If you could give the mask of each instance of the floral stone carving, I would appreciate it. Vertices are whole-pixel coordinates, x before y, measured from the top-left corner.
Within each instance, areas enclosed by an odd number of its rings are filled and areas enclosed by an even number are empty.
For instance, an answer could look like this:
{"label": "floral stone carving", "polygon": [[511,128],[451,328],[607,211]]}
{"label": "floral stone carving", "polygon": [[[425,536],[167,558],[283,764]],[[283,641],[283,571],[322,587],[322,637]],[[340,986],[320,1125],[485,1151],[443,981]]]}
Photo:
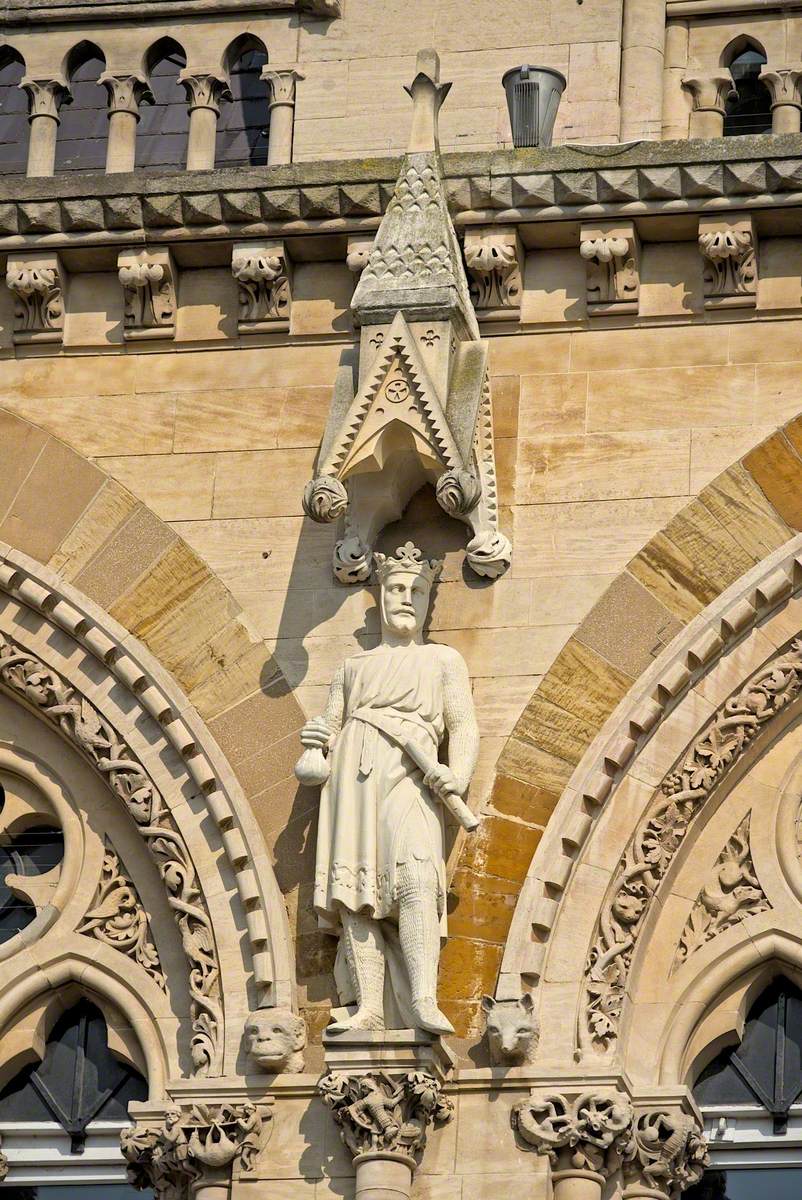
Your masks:
{"label": "floral stone carving", "polygon": [[752,218],[749,216],[740,221],[726,220],[721,217],[702,217],[699,226],[699,247],[705,261],[704,278],[705,306],[709,308],[754,305],[756,301],[758,270],[757,263],[757,239]]}
{"label": "floral stone carving", "polygon": [[15,343],[44,342],[61,342],[63,338],[65,307],[64,297],[65,277],[58,255],[45,256],[39,255],[10,255],[6,269],[6,284],[15,297],[15,321],[13,339]]}
{"label": "floral stone carving", "polygon": [[200,1076],[220,1073],[222,1006],[218,962],[211,921],[203,899],[189,851],[165,801],[143,765],[135,757],[126,742],[89,701],[36,656],[4,635],[0,635],[0,684],[16,694],[59,729],[63,737],[74,744],[100,774],[114,794],[125,804],[162,876],[187,959],[192,1013],[191,1057],[195,1073]]}
{"label": "floral stone carving", "polygon": [[171,253],[166,249],[148,249],[134,253],[122,252],[118,259],[118,276],[124,292],[124,338],[131,339],[173,338],[175,334],[176,294],[176,276]]}
{"label": "floral stone carving", "polygon": [[148,916],[133,883],[126,873],[114,849],[107,845],[104,855],[100,881],[90,910],[86,915],[77,932],[89,935],[129,957],[144,969],[162,990],[166,990],[166,981],[157,950],[152,940]]}
{"label": "floral stone carving", "polygon": [[[333,680],[324,716],[308,721],[300,736],[306,749],[296,767],[296,776],[307,785],[323,784],[318,825],[314,905],[321,928],[340,938],[336,976],[342,1003],[355,1005],[349,1013],[338,1013],[331,1031],[416,1027],[438,1035],[454,1031],[438,1007],[436,992],[440,946],[447,933],[444,822],[445,810],[470,831],[479,823],[463,802],[477,761],[479,738],[466,664],[454,649],[422,641],[431,588],[441,564],[426,560],[410,542],[391,557],[375,554],[381,591],[382,641],[378,647],[347,659]],[[448,766],[438,760],[439,747],[448,733]]]}
{"label": "floral stone carving", "polygon": [[560,1094],[539,1095],[533,1091],[531,1098],[517,1103],[511,1112],[512,1125],[522,1140],[535,1148],[539,1153],[547,1155],[555,1173],[581,1173],[606,1178],[620,1165],[622,1152],[628,1144],[634,1112],[629,1101],[623,1094],[586,1091],[572,1099]]}
{"label": "floral stone carving", "polygon": [[587,264],[587,304],[589,316],[637,312],[639,301],[639,270],[640,246],[635,227],[631,221],[617,224],[603,223],[597,227],[583,226],[580,235],[580,254]]}
{"label": "floral stone carving", "polygon": [[134,1188],[153,1189],[157,1200],[182,1200],[190,1195],[190,1186],[198,1182],[228,1176],[234,1167],[245,1173],[252,1172],[256,1161],[267,1143],[271,1130],[272,1115],[267,1107],[246,1102],[238,1105],[223,1104],[219,1106],[196,1104],[187,1112],[176,1107],[168,1111],[162,1124],[155,1126],[137,1125],[123,1129],[121,1133],[122,1152],[128,1164],[128,1177]]}
{"label": "floral stone carving", "polygon": [[585,969],[586,1004],[580,1024],[581,1043],[601,1053],[611,1050],[617,1040],[621,1011],[638,938],[658,887],[703,803],[763,729],[781,710],[796,698],[802,689],[802,640],[796,640],[754,675],[747,685],[726,701],[680,763],[663,781],[651,810],[639,825],[613,883]]}
{"label": "floral stone carving", "polygon": [[429,1125],[449,1122],[453,1116],[453,1104],[443,1093],[441,1084],[428,1072],[416,1071],[399,1074],[392,1072],[379,1071],[363,1074],[332,1072],[324,1076],[318,1084],[318,1091],[339,1126],[341,1139],[353,1157],[386,1153],[406,1156],[411,1159],[425,1148]]}
{"label": "floral stone carving", "polygon": [[291,298],[291,263],[283,241],[257,243],[234,243],[232,255],[232,273],[239,286],[239,332],[243,334],[287,330],[289,325]]}
{"label": "floral stone carving", "polygon": [[[499,529],[487,344],[481,341],[462,259],[445,198],[438,146],[437,115],[450,85],[440,83],[436,54],[425,52],[419,58],[419,71],[409,90],[414,102],[411,140],[393,194],[372,247],[349,256],[350,267],[361,272],[351,305],[355,322],[362,327],[358,376],[349,364],[340,369],[314,475],[304,492],[304,510],[315,522],[338,521],[340,534],[334,553],[334,574],[343,583],[365,582],[370,576],[373,547],[382,528],[400,517],[412,496],[425,485],[433,486],[443,511],[470,527],[467,561],[476,574],[495,579],[510,566],[511,543]],[[507,317],[517,288],[507,243],[503,255],[477,249],[475,258],[486,266],[482,294],[491,308],[499,300]]]}
{"label": "floral stone carving", "polygon": [[261,1070],[271,1073],[298,1073],[304,1071],[304,1058],[303,1051],[306,1045],[306,1025],[302,1018],[287,1008],[260,1009],[251,1015],[245,1028],[248,1054]]}
{"label": "floral stone carving", "polygon": [[683,962],[705,943],[745,918],[771,907],[756,876],[750,848],[750,814],[747,814],[726,844],[715,865],[711,882],[701,891],[681,935],[675,966]]}
{"label": "floral stone carving", "polygon": [[464,253],[469,280],[471,298],[478,316],[483,320],[502,319],[515,319],[519,317],[522,291],[522,270],[524,254],[516,227],[491,227],[469,229],[465,234]]}

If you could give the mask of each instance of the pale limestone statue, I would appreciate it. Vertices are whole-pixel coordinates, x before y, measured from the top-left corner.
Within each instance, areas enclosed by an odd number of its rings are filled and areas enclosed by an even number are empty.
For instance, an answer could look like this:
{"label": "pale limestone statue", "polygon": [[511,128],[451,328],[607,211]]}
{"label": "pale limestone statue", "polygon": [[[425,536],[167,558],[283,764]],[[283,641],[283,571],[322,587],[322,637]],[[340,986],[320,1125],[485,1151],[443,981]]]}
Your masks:
{"label": "pale limestone statue", "polygon": [[[302,782],[324,783],[320,804],[314,901],[321,928],[340,935],[337,975],[343,1004],[355,1001],[355,1010],[335,1021],[329,1031],[417,1027],[437,1035],[454,1031],[437,1005],[436,986],[441,939],[446,938],[444,828],[444,806],[468,830],[479,824],[463,801],[475,766],[479,740],[467,668],[460,654],[446,646],[424,643],[422,633],[433,584],[441,564],[427,561],[410,542],[393,556],[375,555],[381,593],[382,644],[346,660],[333,679],[324,716],[307,722],[300,737],[307,750],[295,770]],[[438,749],[448,735],[448,764],[438,761]]]}
{"label": "pale limestone statue", "polygon": [[248,1054],[261,1069],[270,1073],[298,1073],[304,1071],[304,1058],[303,1053],[306,1043],[306,1027],[303,1019],[287,1008],[259,1009],[251,1015],[246,1026],[246,1035]]}

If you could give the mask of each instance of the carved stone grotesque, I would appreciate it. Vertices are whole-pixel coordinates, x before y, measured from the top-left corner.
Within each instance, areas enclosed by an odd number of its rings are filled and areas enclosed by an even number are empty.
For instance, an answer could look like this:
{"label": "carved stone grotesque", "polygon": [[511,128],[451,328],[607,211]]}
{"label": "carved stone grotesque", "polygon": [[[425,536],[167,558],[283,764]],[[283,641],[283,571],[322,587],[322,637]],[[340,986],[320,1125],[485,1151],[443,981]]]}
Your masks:
{"label": "carved stone grotesque", "polygon": [[302,1018],[286,1008],[260,1009],[251,1015],[246,1026],[247,1049],[253,1061],[264,1071],[271,1073],[298,1073],[304,1070],[303,1050],[306,1044],[306,1027]]}
{"label": "carved stone grotesque", "polygon": [[246,1102],[239,1105],[211,1106],[197,1103],[188,1111],[175,1107],[167,1111],[161,1126],[130,1126],[121,1131],[122,1152],[128,1164],[128,1177],[133,1186],[142,1189],[152,1188],[157,1200],[182,1200],[189,1195],[189,1187],[207,1179],[218,1179],[236,1166],[244,1173],[251,1172],[269,1137],[271,1115],[268,1108]]}
{"label": "carved stone grotesque", "polygon": [[587,1091],[572,1099],[562,1095],[532,1095],[529,1100],[519,1102],[513,1109],[512,1122],[521,1139],[548,1156],[554,1173],[561,1175],[582,1175],[604,1180],[620,1165],[621,1153],[627,1144],[633,1117],[632,1107],[624,1094]]}
{"label": "carved stone grotesque", "polygon": [[[463,801],[476,763],[478,735],[467,668],[459,653],[446,646],[424,643],[422,633],[433,583],[440,568],[408,542],[394,556],[374,555],[381,587],[382,644],[347,659],[335,676],[324,715],[307,723],[300,736],[306,749],[295,770],[304,783],[323,783],[319,818],[314,903],[321,928],[341,937],[336,972],[342,1003],[356,1002],[353,1011],[341,1014],[330,1031],[417,1027],[437,1035],[454,1031],[437,1006],[436,987],[441,939],[446,938],[444,834],[444,810],[470,830],[478,823]],[[448,734],[449,764],[438,761],[439,746]]]}
{"label": "carved stone grotesque", "polygon": [[340,1128],[341,1138],[352,1155],[391,1154],[413,1157],[424,1149],[430,1124],[450,1121],[453,1115],[453,1104],[443,1093],[439,1082],[427,1072],[415,1071],[400,1075],[380,1071],[361,1075],[333,1072],[321,1079],[318,1090]]}
{"label": "carved stone grotesque", "polygon": [[527,992],[521,999],[497,1001],[488,995],[482,998],[482,1007],[486,1015],[487,1033],[492,1065],[512,1066],[528,1064],[533,1060],[539,1038],[539,1023],[534,1013],[534,1003],[531,995]]}
{"label": "carved stone grotesque", "polygon": [[624,1177],[627,1184],[625,1195],[664,1195],[671,1198],[698,1182],[709,1163],[706,1141],[694,1117],[686,1113],[655,1110],[639,1114],[633,1122],[630,1136],[622,1152]]}

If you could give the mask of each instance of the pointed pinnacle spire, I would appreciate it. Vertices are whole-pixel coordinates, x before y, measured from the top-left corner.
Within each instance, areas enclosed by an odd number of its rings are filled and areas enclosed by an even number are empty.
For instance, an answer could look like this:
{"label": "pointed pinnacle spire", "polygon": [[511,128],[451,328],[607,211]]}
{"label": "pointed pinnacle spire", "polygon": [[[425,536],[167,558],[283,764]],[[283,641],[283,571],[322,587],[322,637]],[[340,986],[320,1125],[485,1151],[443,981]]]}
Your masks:
{"label": "pointed pinnacle spire", "polygon": [[408,153],[439,151],[439,111],[451,88],[451,83],[440,83],[440,67],[439,56],[433,48],[418,51],[416,65],[416,75],[411,84],[405,90],[413,100],[413,114],[408,149]]}

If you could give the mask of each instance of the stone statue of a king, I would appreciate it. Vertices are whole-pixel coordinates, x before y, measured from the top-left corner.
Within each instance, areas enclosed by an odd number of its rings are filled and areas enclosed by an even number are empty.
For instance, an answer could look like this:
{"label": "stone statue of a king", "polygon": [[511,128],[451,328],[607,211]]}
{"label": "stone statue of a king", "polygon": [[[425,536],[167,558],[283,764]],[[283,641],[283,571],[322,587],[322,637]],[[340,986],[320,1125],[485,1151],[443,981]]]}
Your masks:
{"label": "stone statue of a king", "polygon": [[[422,640],[431,589],[442,564],[429,561],[409,542],[393,556],[374,555],[380,587],[381,645],[348,658],[333,679],[325,714],[306,723],[300,738],[306,748],[295,771],[304,783],[323,783],[318,830],[314,902],[321,929],[340,935],[336,975],[342,1003],[356,1006],[340,1013],[329,1031],[417,1027],[436,1035],[454,1031],[438,1006],[436,991],[441,941],[446,937],[444,809],[468,830],[478,823],[463,800],[477,760],[479,737],[466,664],[454,649]],[[438,753],[447,736],[448,763],[439,761]]]}

